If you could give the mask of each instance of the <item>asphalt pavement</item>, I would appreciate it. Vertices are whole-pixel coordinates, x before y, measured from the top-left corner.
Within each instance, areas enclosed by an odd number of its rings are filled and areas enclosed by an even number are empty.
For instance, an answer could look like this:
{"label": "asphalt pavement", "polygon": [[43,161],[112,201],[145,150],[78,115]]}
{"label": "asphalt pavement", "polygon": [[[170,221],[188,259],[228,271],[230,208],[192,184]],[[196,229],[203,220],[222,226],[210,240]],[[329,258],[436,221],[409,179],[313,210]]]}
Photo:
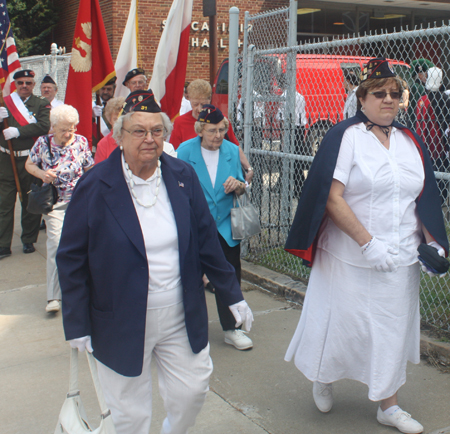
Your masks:
{"label": "asphalt pavement", "polygon": [[[254,343],[254,349],[247,351],[239,351],[224,343],[212,293],[206,294],[209,311],[211,353],[214,369],[206,402],[189,434],[320,434],[324,433],[347,434],[380,434],[399,433],[396,429],[379,425],[376,419],[377,403],[368,401],[368,387],[355,381],[345,380],[337,382],[334,387],[335,404],[329,414],[322,414],[316,408],[312,398],[312,384],[290,363],[283,361],[284,354],[298,322],[302,307],[262,288],[254,283],[243,282],[244,296],[254,312],[255,320],[250,336]],[[70,351],[63,334],[61,313],[46,314],[46,263],[45,232],[41,231],[34,254],[23,254],[20,239],[19,214],[16,210],[16,224],[11,257],[0,260],[0,434],[53,434],[60,409],[68,389]],[[408,365],[407,382],[399,391],[400,405],[424,425],[426,434],[450,433],[450,374],[441,371],[423,361],[418,365]],[[99,421],[99,411],[85,356],[81,354],[80,375],[81,395],[90,420],[95,427]],[[154,369],[154,401],[151,434],[159,434],[165,412],[158,391],[156,373]],[[264,274],[258,267],[246,263],[244,276]]]}

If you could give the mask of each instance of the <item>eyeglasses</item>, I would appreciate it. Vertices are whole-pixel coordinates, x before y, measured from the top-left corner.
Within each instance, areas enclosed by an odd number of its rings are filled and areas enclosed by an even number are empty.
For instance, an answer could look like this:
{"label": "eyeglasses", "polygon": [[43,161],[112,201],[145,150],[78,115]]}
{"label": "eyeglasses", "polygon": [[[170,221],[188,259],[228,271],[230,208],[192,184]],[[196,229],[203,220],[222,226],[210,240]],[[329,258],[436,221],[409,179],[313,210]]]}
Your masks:
{"label": "eyeglasses", "polygon": [[227,131],[227,128],[222,128],[220,129],[214,129],[206,130],[205,128],[204,132],[211,135],[217,135],[218,132],[220,135],[224,135]]}
{"label": "eyeglasses", "polygon": [[69,133],[72,134],[76,132],[77,130],[77,128],[74,128],[62,130],[57,128],[55,129],[54,130],[54,131],[60,133],[64,135]]}
{"label": "eyeglasses", "polygon": [[155,128],[150,130],[140,129],[131,130],[127,130],[123,127],[122,129],[127,132],[132,136],[136,138],[143,138],[147,136],[150,133],[153,138],[158,138],[162,137],[164,132],[164,128]]}
{"label": "eyeglasses", "polygon": [[384,99],[388,94],[393,99],[400,99],[401,95],[401,92],[395,91],[391,92],[381,91],[377,91],[373,92],[369,92],[369,94],[373,95],[378,99]]}
{"label": "eyeglasses", "polygon": [[29,86],[33,84],[33,82],[31,81],[17,81],[17,84],[20,85],[20,86],[25,84],[25,85]]}

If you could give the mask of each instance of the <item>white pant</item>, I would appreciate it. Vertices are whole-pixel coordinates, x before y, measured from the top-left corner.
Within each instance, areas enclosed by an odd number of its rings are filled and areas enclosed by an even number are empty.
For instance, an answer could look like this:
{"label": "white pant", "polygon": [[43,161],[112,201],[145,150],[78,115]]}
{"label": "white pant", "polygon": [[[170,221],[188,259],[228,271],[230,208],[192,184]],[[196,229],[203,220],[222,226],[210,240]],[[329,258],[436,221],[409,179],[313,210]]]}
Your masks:
{"label": "white pant", "polygon": [[56,255],[60,240],[63,223],[68,203],[56,203],[51,213],[47,215],[42,215],[46,223],[47,244],[46,242],[47,252],[47,301],[56,300],[61,300],[61,293],[56,262]]}
{"label": "white pant", "polygon": [[106,402],[111,411],[117,434],[149,434],[152,411],[152,387],[150,366],[153,353],[157,364],[159,387],[167,415],[163,423],[161,434],[186,434],[189,428],[195,424],[195,420],[202,407],[208,390],[209,378],[212,372],[212,363],[209,353],[209,345],[198,354],[193,353],[188,340],[185,323],[183,302],[169,307],[147,310],[143,371],[139,377],[124,377],[97,361],[99,379],[104,392]]}

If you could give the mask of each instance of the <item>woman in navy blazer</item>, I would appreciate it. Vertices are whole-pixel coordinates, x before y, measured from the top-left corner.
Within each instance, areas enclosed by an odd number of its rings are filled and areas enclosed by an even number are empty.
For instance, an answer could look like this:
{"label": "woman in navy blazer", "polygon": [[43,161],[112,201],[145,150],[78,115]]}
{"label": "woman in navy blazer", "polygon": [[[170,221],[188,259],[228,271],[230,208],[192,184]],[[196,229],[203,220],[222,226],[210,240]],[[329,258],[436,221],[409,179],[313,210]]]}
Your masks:
{"label": "woman in navy blazer", "polygon": [[[177,151],[178,158],[191,164],[198,176],[210,210],[216,224],[220,243],[227,259],[234,266],[239,284],[241,280],[240,241],[232,239],[231,224],[231,211],[234,194],[241,195],[245,192],[245,185],[239,155],[239,148],[232,143],[223,139],[229,127],[229,122],[218,108],[210,104],[204,105],[195,125],[195,130],[198,136],[181,144]],[[220,296],[216,295],[216,302],[220,321],[225,337],[225,342],[240,350],[246,350],[253,347],[253,341],[236,327],[233,316],[227,306],[222,303]]]}
{"label": "woman in navy blazer", "polygon": [[79,181],[67,212],[57,257],[62,293],[63,321],[66,339],[79,350],[93,351],[98,363],[99,376],[118,434],[148,434],[151,420],[151,391],[150,362],[153,355],[157,362],[160,388],[168,412],[161,433],[184,433],[193,425],[204,401],[212,368],[209,355],[207,310],[202,280],[203,273],[208,273],[223,303],[233,309],[236,321],[250,328],[253,317],[243,297],[232,266],[226,261],[218,240],[216,227],[197,177],[191,166],[163,153],[164,136],[171,132],[170,120],[160,109],[150,91],[135,91],[128,96],[123,115],[114,125],[114,137],[121,146]]}

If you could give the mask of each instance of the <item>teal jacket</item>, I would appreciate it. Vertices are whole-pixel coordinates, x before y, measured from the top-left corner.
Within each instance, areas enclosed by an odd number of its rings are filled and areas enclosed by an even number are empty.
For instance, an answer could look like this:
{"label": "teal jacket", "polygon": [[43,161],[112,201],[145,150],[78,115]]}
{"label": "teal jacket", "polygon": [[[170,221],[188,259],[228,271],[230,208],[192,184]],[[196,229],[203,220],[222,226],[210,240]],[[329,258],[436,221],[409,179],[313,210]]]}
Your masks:
{"label": "teal jacket", "polygon": [[182,143],[177,150],[177,158],[182,160],[192,165],[199,179],[211,213],[215,221],[218,231],[230,247],[234,247],[241,242],[238,240],[233,240],[231,230],[231,209],[233,206],[233,193],[225,194],[223,184],[229,176],[231,176],[243,182],[244,180],[240,160],[238,146],[226,140],[223,141],[219,151],[219,159],[214,189],[209,174],[201,152],[201,138],[198,136]]}

